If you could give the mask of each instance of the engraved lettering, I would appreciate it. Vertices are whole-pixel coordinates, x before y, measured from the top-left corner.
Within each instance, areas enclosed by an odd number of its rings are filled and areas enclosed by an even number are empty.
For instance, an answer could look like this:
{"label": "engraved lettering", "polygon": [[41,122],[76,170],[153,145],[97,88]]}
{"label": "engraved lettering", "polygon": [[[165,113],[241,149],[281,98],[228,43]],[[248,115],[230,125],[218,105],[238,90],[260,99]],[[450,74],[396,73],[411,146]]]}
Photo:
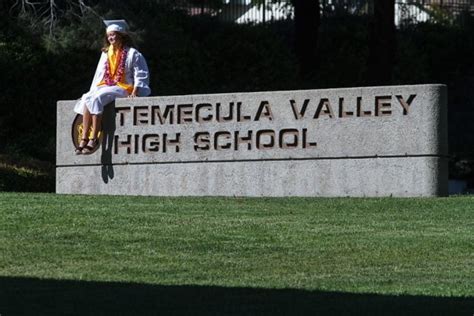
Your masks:
{"label": "engraved lettering", "polygon": [[362,111],[362,97],[357,97],[357,117],[368,117],[372,115],[372,112],[370,111]]}
{"label": "engraved lettering", "polygon": [[304,128],[302,130],[302,148],[312,147],[316,147],[317,145],[317,143],[315,142],[310,142],[307,138],[307,130],[308,129]]}
{"label": "engraved lettering", "polygon": [[291,105],[292,109],[294,115],[296,120],[303,118],[305,114],[307,107],[310,101],[310,99],[305,99],[302,106],[301,110],[298,111],[296,101],[294,100],[290,100]]}
{"label": "engraved lettering", "polygon": [[242,103],[241,102],[237,102],[237,121],[240,122],[250,121],[251,120],[251,116],[247,115],[242,115],[241,110]]}
{"label": "engraved lettering", "polygon": [[[198,124],[199,123],[210,121],[212,120],[212,114],[210,113],[208,113],[212,111],[212,104],[208,103],[200,103],[202,104],[197,104],[195,110],[195,120]],[[201,113],[201,110],[204,109],[208,111],[207,116],[203,116]]]}
{"label": "engraved lettering", "polygon": [[400,104],[403,108],[403,115],[407,115],[409,111],[410,107],[411,104],[416,96],[416,94],[413,94],[409,96],[408,100],[405,101],[403,97],[400,95],[396,95],[396,97]]}
{"label": "engraved lettering", "polygon": [[[274,147],[275,145],[275,131],[270,129],[263,129],[265,130],[261,130],[257,131],[256,136],[256,145],[257,149],[270,149]],[[265,138],[267,139],[267,142],[264,142]]]}
{"label": "engraved lettering", "polygon": [[139,150],[139,141],[140,135],[136,134],[134,136],[134,153],[137,154],[138,154]]}
{"label": "engraved lettering", "polygon": [[142,144],[142,151],[145,153],[154,152],[158,152],[159,150],[160,143],[158,134],[145,134],[143,135]]}
{"label": "engraved lettering", "polygon": [[268,101],[262,101],[257,112],[256,116],[254,120],[257,121],[259,121],[262,115],[264,118],[268,118],[271,122],[273,120],[273,116],[272,112],[271,107]]}
{"label": "engraved lettering", "polygon": [[299,131],[296,129],[282,129],[279,134],[279,144],[280,148],[294,148],[298,147],[299,141],[298,134],[299,136]]}
{"label": "engraved lettering", "polygon": [[193,104],[180,104],[176,107],[178,107],[177,116],[177,123],[180,124],[191,122],[192,122],[192,116]]}
{"label": "engraved lettering", "polygon": [[313,118],[316,119],[318,119],[319,118],[321,114],[327,115],[331,118],[335,117],[334,116],[334,114],[332,108],[330,104],[329,99],[325,98],[324,98],[320,100],[317,110]]}
{"label": "engraved lettering", "polygon": [[146,125],[149,123],[149,119],[148,114],[149,116],[149,110],[147,106],[135,106],[133,109],[133,124],[134,126],[141,125]]}
{"label": "engraved lettering", "polygon": [[354,115],[354,112],[352,111],[345,111],[344,108],[344,98],[340,97],[342,98],[339,98],[339,117],[341,118],[346,117],[350,117]]}
{"label": "engraved lettering", "polygon": [[176,135],[174,139],[168,139],[168,134],[164,133],[162,137],[163,137],[163,153],[167,152],[168,145],[169,146],[174,146],[175,152],[180,152],[180,148],[181,144],[180,139],[181,134],[180,133],[176,133]]}
{"label": "engraved lettering", "polygon": [[375,99],[375,116],[387,116],[391,115],[392,111],[391,110],[391,105],[390,100],[391,102],[391,96],[376,96]]}
{"label": "engraved lettering", "polygon": [[124,126],[125,122],[125,114],[130,112],[131,110],[131,108],[129,107],[116,107],[115,110],[118,115],[119,119],[119,124],[120,126]]}
{"label": "engraved lettering", "polygon": [[216,120],[219,122],[231,121],[233,120],[234,108],[234,102],[231,102],[229,105],[228,115],[226,116],[221,115],[221,103],[217,103],[216,106]]}
{"label": "engraved lettering", "polygon": [[210,148],[210,136],[209,132],[196,132],[194,136],[194,144],[195,142],[194,149],[196,151],[200,151],[209,150]]}
{"label": "engraved lettering", "polygon": [[247,136],[240,136],[240,132],[239,131],[235,131],[234,134],[234,150],[238,150],[240,144],[247,144],[247,150],[251,150],[252,148],[252,135],[253,131],[251,130],[250,129],[247,133]]}
{"label": "engraved lettering", "polygon": [[173,117],[174,119],[174,112],[175,106],[176,105],[172,104],[171,105],[167,105],[165,108],[164,113],[162,113],[159,105],[155,105],[151,107],[152,114],[151,117],[151,124],[154,125],[156,124],[156,120],[158,117],[158,120],[161,125],[165,124],[165,123],[168,118],[169,124],[173,124],[174,122]]}
{"label": "engraved lettering", "polygon": [[215,150],[228,149],[230,148],[232,144],[230,140],[231,138],[231,133],[227,131],[219,131],[214,134],[214,148]]}
{"label": "engraved lettering", "polygon": [[127,154],[131,154],[132,148],[132,135],[128,135],[126,136],[126,140],[119,140],[119,135],[115,135],[114,138],[114,153],[117,154],[118,154],[118,149],[121,148],[126,148],[127,152]]}

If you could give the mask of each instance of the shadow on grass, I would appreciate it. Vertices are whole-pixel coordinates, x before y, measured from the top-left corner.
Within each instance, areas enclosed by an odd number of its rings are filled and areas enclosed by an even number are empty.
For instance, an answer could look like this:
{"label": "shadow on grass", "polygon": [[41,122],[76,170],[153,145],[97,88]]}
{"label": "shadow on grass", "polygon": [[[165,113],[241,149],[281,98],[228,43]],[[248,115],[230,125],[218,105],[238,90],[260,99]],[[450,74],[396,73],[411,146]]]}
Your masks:
{"label": "shadow on grass", "polygon": [[169,286],[123,283],[91,282],[50,280],[23,278],[0,277],[0,314],[5,316],[22,314],[29,315],[43,315],[59,314],[63,315],[80,314],[139,314],[188,315],[246,315],[250,314],[267,315],[391,315],[472,315],[474,311],[474,298],[449,298],[414,296],[397,296],[311,291],[288,289],[283,290],[271,289],[216,287],[212,286]]}

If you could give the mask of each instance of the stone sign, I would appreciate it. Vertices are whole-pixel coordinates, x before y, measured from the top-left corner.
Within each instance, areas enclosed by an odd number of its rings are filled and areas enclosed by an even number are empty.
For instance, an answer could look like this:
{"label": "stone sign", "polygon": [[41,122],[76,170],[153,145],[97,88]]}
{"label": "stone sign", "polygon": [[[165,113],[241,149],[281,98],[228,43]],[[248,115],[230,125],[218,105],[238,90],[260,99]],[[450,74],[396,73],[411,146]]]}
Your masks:
{"label": "stone sign", "polygon": [[446,88],[443,84],[334,89],[151,97],[130,99],[120,99],[106,107],[100,148],[91,155],[74,155],[74,147],[77,143],[82,118],[73,112],[74,101],[59,101],[57,111],[57,169],[56,192],[63,193],[180,196],[437,196],[447,195],[447,147]]}

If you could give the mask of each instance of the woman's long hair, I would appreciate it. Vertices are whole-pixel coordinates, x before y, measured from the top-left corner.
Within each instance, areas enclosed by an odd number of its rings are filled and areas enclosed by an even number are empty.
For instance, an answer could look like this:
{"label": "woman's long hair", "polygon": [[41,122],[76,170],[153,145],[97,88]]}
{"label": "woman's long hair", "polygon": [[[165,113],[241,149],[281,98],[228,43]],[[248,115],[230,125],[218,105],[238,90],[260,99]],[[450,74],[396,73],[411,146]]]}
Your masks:
{"label": "woman's long hair", "polygon": [[[117,32],[116,30],[116,34],[121,47],[135,47],[135,44],[133,40],[129,34],[127,33]],[[104,52],[107,52],[110,45],[109,41],[108,43],[107,33],[105,33],[104,38],[104,42],[103,46],[101,50]]]}

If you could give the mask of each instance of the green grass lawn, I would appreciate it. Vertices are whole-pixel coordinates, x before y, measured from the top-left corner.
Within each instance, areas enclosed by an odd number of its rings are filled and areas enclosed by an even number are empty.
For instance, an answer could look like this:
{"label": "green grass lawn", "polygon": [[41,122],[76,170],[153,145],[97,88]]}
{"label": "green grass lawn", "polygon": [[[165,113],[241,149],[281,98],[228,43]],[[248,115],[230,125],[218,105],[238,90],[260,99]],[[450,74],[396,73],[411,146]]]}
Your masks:
{"label": "green grass lawn", "polygon": [[[49,295],[44,289],[66,289],[97,307],[111,299],[101,291],[113,288],[127,298],[142,292],[141,298],[154,294],[171,299],[180,295],[187,297],[182,304],[194,302],[205,311],[213,310],[217,314],[225,314],[222,309],[211,309],[212,300],[188,298],[197,294],[218,298],[216,304],[238,307],[239,298],[260,297],[260,301],[247,303],[249,310],[237,310],[237,314],[266,312],[264,305],[276,307],[274,311],[287,311],[285,303],[296,301],[310,309],[296,309],[300,312],[310,311],[317,299],[326,299],[321,311],[329,312],[337,306],[363,306],[374,304],[378,298],[406,299],[402,305],[411,306],[416,314],[429,306],[436,308],[451,306],[448,310],[474,312],[474,197],[427,198],[411,199],[386,198],[381,199],[329,198],[188,198],[73,196],[48,194],[0,193],[0,283],[0,309],[15,310],[15,304],[2,302],[2,293],[11,300],[20,293],[29,293],[27,301],[37,303]],[[88,291],[101,297],[98,302],[83,293]],[[375,304],[376,312],[392,305]],[[61,302],[69,302],[63,294]]]}

